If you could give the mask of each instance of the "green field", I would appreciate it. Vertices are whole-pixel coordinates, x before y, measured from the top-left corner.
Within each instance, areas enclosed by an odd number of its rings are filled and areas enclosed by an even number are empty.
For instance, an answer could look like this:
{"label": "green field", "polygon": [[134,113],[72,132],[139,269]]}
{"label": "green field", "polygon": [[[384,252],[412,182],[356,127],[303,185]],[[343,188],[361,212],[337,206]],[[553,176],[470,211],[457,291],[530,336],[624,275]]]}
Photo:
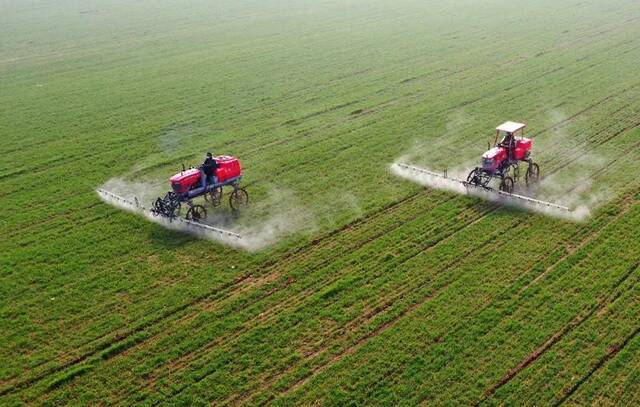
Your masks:
{"label": "green field", "polygon": [[[118,405],[199,404],[354,405],[639,405],[640,399],[640,11],[636,0],[553,1],[549,0],[352,0],[177,1],[161,0],[0,0],[0,235],[0,405],[41,404]],[[236,220],[238,227],[263,229],[275,219],[286,220],[282,235],[261,250],[244,251],[171,230],[101,202],[94,190],[115,178],[164,190],[181,163],[196,164],[207,150],[241,157],[252,207]],[[401,157],[431,168],[451,168],[477,161],[497,125],[506,120],[527,122],[543,177],[557,181],[557,196],[576,194],[593,209],[590,218],[577,223],[504,207],[475,198],[427,188],[393,176],[388,166]]]}

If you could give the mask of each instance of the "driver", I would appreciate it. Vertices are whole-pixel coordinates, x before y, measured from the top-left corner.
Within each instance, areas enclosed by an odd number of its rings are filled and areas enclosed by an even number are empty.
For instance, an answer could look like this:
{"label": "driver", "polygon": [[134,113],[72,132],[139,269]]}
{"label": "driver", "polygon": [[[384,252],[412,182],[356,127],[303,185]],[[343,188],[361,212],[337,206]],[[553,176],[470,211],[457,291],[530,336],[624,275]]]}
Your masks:
{"label": "driver", "polygon": [[202,165],[202,170],[204,174],[204,177],[202,177],[202,186],[206,186],[208,184],[212,184],[216,182],[215,171],[219,166],[216,160],[212,156],[212,152],[207,152],[206,157]]}
{"label": "driver", "polygon": [[514,159],[515,147],[515,138],[512,133],[506,133],[503,139],[500,143],[499,145],[502,147],[506,148],[508,154],[508,158],[510,161]]}

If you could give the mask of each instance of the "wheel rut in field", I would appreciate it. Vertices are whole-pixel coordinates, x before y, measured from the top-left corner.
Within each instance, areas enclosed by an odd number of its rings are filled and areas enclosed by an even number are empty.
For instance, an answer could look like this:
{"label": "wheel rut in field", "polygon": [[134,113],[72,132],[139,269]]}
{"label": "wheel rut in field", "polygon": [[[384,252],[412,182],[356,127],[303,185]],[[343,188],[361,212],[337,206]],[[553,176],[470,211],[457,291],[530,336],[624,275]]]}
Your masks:
{"label": "wheel rut in field", "polygon": [[[441,237],[436,241],[429,244],[427,246],[420,249],[419,252],[423,252],[438,244],[443,241],[448,239],[452,236],[459,232],[460,230],[464,229],[477,221],[477,220],[465,224],[460,227],[447,233]],[[210,374],[204,374],[203,376],[199,377],[197,381],[185,387],[189,387],[205,379]],[[490,212],[494,211],[497,208],[491,208]],[[486,217],[488,213],[486,213],[481,217]],[[403,259],[403,262],[410,260],[408,259]],[[477,204],[483,206],[482,202]],[[172,397],[178,394],[177,392],[176,394],[171,396]],[[412,259],[414,256],[411,256]],[[372,317],[376,315],[372,315]]]}
{"label": "wheel rut in field", "polygon": [[[210,298],[226,294],[231,295],[249,281],[258,271],[260,275],[265,275],[287,264],[292,264],[299,260],[310,256],[311,252],[324,245],[330,244],[335,237],[354,228],[366,226],[370,222],[383,214],[390,214],[422,195],[429,192],[418,191],[389,204],[326,234],[301,247],[284,254],[280,257],[267,261],[263,264],[214,290],[197,297],[193,301],[186,303],[139,326],[126,332],[114,333],[108,333],[102,336],[115,336],[115,341],[109,340],[96,346],[90,351],[72,359],[63,365],[52,368],[41,374],[20,383],[15,383],[0,391],[0,396],[13,393],[18,390],[28,387],[44,380],[53,375],[80,364],[88,360],[111,347],[127,341],[131,336],[139,334],[152,327],[160,325],[174,317],[187,318],[188,316],[179,317],[191,308],[209,300]],[[339,251],[335,251],[332,257],[322,260],[325,264],[332,261],[333,257],[340,256]],[[141,342],[136,342],[131,346],[138,346],[156,335],[152,335]],[[382,231],[376,236],[367,239],[372,241],[383,235]],[[444,198],[439,201],[441,205],[452,198]],[[356,244],[362,245],[366,243],[360,242]]]}
{"label": "wheel rut in field", "polygon": [[[416,197],[420,192],[404,198],[366,216],[342,227],[320,238],[313,241],[309,244],[295,251],[289,258],[295,257],[296,253],[303,253],[310,250],[313,247],[329,240],[334,236],[358,225],[366,223],[371,219],[386,211],[391,210],[407,201]],[[164,319],[172,316],[210,297],[213,294],[209,294],[175,310],[175,312],[170,313],[165,316],[152,321],[144,326],[140,327],[131,333],[134,334],[143,331],[149,326],[159,323]],[[116,343],[107,343],[97,348],[95,352],[75,359],[72,363],[59,369],[56,369],[53,373],[63,370],[68,367],[82,362],[94,354],[105,350]],[[220,289],[221,290],[229,289],[232,286],[242,283],[252,275],[249,273]],[[27,385],[31,384],[47,376],[44,375],[38,379],[30,381]],[[0,394],[5,394],[12,391],[10,389],[5,389]],[[127,335],[118,337],[125,341]],[[265,263],[266,266],[274,265],[273,261],[272,264]]]}
{"label": "wheel rut in field", "polygon": [[[310,351],[305,355],[305,359],[297,365],[293,365],[275,375],[270,374],[268,380],[262,381],[260,387],[233,399],[233,403],[240,402],[248,398],[257,391],[264,390],[275,383],[282,377],[298,368],[305,363],[328,351],[332,345],[332,341],[338,341],[344,337],[346,333],[359,326],[363,326],[377,317],[392,309],[395,304],[400,303],[412,292],[424,289],[430,284],[435,283],[436,277],[451,270],[461,262],[465,261],[468,254],[473,253],[474,246],[460,255],[457,260],[447,264],[431,279],[425,281],[416,286],[406,284],[397,288],[398,293],[391,298],[385,298],[370,311],[363,316],[350,321],[344,326],[337,327],[321,346]],[[313,367],[309,376],[298,381],[306,382],[345,356],[354,353],[356,349],[385,330],[405,316],[442,292],[455,280],[452,280],[434,288],[434,292],[422,297],[401,311],[399,315],[392,317],[390,321],[384,323],[385,327],[374,328],[372,332],[367,333],[352,344],[346,347],[327,361]],[[491,208],[480,218],[475,220],[466,226],[451,233],[446,240],[483,219],[498,208]],[[402,264],[430,250],[438,244],[434,244],[421,249],[415,254],[403,260]],[[490,242],[497,236],[491,234],[485,241],[477,243],[481,246]],[[284,393],[288,393],[294,390],[288,389]],[[517,227],[513,225],[509,228]]]}
{"label": "wheel rut in field", "polygon": [[577,328],[594,315],[609,305],[619,297],[621,293],[618,292],[619,287],[635,272],[640,264],[640,260],[631,266],[614,285],[602,299],[594,306],[587,310],[583,310],[577,313],[572,320],[567,323],[559,330],[558,330],[526,357],[516,366],[510,370],[497,382],[486,390],[476,406],[480,405],[494,395],[497,390],[508,383],[522,371],[539,359],[545,353],[569,333]]}
{"label": "wheel rut in field", "polygon": [[587,245],[596,240],[601,236],[607,226],[616,222],[632,209],[635,202],[634,194],[630,194],[621,201],[623,208],[613,219],[607,222],[607,224],[589,234],[576,245],[570,247],[563,256],[554,263],[548,267],[520,290],[519,296],[531,287],[539,282],[566,260],[571,256]]}
{"label": "wheel rut in field", "polygon": [[629,343],[637,337],[640,332],[640,325],[634,331],[623,340],[619,345],[615,345],[608,349],[607,353],[599,359],[591,369],[572,386],[566,390],[562,398],[555,403],[554,406],[559,406],[565,404],[576,392],[581,386],[585,383],[599,370],[603,367],[611,360],[617,356]]}

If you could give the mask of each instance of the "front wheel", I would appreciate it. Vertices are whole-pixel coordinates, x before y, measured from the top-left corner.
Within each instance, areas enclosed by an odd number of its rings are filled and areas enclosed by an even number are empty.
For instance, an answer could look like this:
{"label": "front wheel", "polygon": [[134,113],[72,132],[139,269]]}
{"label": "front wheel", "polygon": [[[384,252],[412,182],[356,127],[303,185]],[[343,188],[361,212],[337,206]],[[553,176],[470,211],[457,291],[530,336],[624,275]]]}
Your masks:
{"label": "front wheel", "polygon": [[504,177],[500,185],[500,190],[504,192],[506,192],[510,194],[513,192],[514,186],[514,181],[512,177],[508,176]]}
{"label": "front wheel", "polygon": [[491,180],[491,176],[488,172],[481,168],[476,168],[471,171],[467,178],[467,183],[471,185],[478,186],[486,187],[490,180]]}
{"label": "front wheel", "polygon": [[202,219],[206,218],[206,210],[204,206],[200,205],[193,205],[188,210],[186,215],[186,219],[192,221],[198,221]]}
{"label": "front wheel", "polygon": [[527,171],[525,177],[526,185],[529,186],[536,184],[539,180],[539,174],[540,172],[538,164],[534,163],[532,163],[528,166]]}
{"label": "front wheel", "polygon": [[248,195],[247,191],[243,188],[236,188],[230,195],[229,200],[231,208],[235,211],[237,211],[247,206],[249,201]]}

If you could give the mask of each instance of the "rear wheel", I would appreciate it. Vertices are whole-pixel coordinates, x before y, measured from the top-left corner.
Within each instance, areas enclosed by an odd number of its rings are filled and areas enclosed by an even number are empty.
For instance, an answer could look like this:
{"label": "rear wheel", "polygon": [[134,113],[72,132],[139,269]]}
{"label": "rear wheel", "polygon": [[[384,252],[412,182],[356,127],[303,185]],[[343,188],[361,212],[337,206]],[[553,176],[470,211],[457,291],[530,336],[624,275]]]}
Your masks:
{"label": "rear wheel", "polygon": [[248,194],[246,190],[242,188],[236,188],[231,194],[229,198],[230,205],[233,210],[237,211],[247,206],[249,201]]}
{"label": "rear wheel", "polygon": [[508,176],[507,176],[503,178],[499,188],[500,188],[501,191],[509,193],[512,193],[514,188],[514,181],[512,177]]}
{"label": "rear wheel", "polygon": [[513,178],[514,182],[515,183],[519,181],[519,166],[516,164],[511,164],[507,170],[507,171],[505,175],[511,176],[509,177]]}
{"label": "rear wheel", "polygon": [[186,215],[186,219],[192,221],[198,221],[202,219],[206,218],[206,210],[204,206],[200,205],[193,205],[188,210]]}
{"label": "rear wheel", "polygon": [[529,186],[536,184],[539,180],[539,172],[540,172],[538,164],[534,163],[532,163],[528,166],[527,171],[525,177],[526,185]]}
{"label": "rear wheel", "polygon": [[222,196],[223,192],[222,191],[222,187],[217,187],[212,190],[204,195],[205,200],[215,207],[219,206],[221,203]]}
{"label": "rear wheel", "polygon": [[173,213],[175,218],[176,217],[179,216],[181,212],[181,205],[179,202],[175,204]]}

